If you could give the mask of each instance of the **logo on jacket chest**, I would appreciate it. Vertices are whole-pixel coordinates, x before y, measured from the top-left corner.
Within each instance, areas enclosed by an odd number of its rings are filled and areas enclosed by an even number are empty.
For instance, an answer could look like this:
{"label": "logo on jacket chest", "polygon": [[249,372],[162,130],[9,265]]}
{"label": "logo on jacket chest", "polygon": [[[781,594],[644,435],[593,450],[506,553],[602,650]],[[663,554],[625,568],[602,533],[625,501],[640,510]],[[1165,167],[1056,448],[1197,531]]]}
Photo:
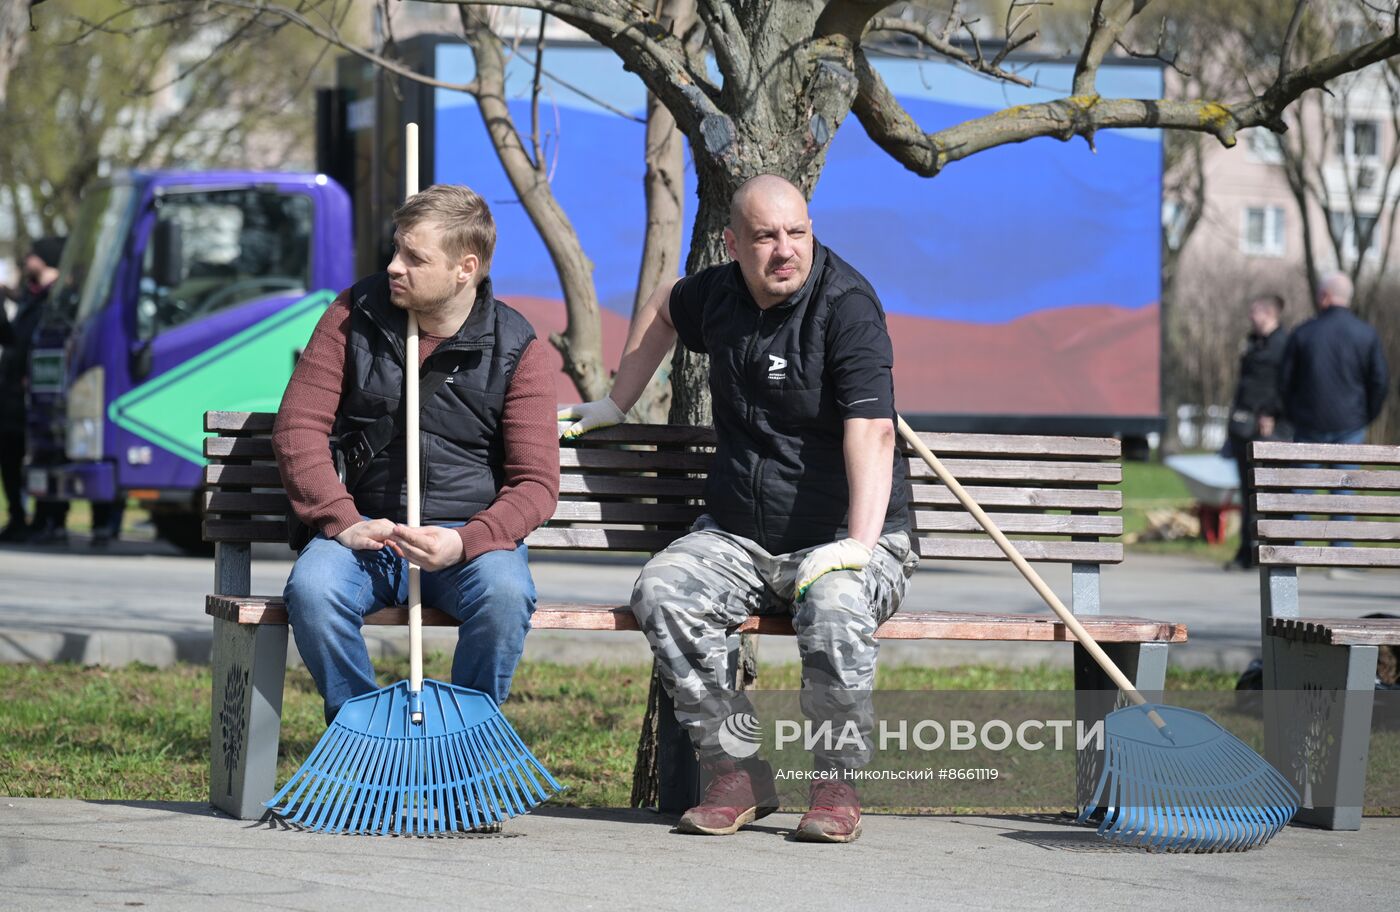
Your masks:
{"label": "logo on jacket chest", "polygon": [[781,381],[786,379],[787,373],[788,359],[770,354],[767,356],[769,360],[767,375],[768,381]]}

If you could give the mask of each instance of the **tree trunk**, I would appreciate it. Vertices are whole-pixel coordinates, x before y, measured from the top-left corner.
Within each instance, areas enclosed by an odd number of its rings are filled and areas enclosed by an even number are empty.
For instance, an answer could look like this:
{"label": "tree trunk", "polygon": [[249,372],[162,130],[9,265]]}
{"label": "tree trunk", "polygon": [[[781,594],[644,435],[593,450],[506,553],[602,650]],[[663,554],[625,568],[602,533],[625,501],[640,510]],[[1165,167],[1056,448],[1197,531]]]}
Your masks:
{"label": "tree trunk", "polygon": [[23,52],[30,25],[30,3],[12,0],[0,6],[0,107],[5,103],[8,77]]}

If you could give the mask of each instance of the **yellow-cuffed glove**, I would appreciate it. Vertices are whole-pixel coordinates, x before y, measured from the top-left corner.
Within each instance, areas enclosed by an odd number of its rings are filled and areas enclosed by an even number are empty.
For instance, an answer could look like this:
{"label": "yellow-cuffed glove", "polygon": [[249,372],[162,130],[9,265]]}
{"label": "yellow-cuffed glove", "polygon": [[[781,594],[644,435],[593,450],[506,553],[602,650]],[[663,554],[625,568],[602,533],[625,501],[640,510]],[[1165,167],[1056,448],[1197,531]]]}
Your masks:
{"label": "yellow-cuffed glove", "polygon": [[866,567],[872,557],[872,550],[854,538],[845,538],[816,548],[804,558],[798,567],[796,577],[796,600],[801,601],[812,584],[823,575],[834,571],[860,570]]}
{"label": "yellow-cuffed glove", "polygon": [[567,406],[559,409],[557,413],[557,420],[561,424],[560,433],[561,439],[573,439],[591,430],[617,425],[625,421],[625,413],[608,395],[599,400]]}

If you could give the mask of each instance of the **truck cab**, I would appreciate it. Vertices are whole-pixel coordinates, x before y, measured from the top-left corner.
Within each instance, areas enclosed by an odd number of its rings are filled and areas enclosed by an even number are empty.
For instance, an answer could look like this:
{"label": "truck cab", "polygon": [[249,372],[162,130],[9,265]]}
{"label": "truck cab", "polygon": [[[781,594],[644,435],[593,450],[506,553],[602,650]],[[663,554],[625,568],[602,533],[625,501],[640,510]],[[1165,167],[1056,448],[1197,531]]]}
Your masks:
{"label": "truck cab", "polygon": [[41,498],[119,501],[134,497],[150,509],[158,533],[186,550],[199,551],[204,410],[275,411],[297,358],[326,307],[353,279],[350,200],[342,187],[320,173],[131,172],[102,182],[85,194],[31,358],[30,493]]}

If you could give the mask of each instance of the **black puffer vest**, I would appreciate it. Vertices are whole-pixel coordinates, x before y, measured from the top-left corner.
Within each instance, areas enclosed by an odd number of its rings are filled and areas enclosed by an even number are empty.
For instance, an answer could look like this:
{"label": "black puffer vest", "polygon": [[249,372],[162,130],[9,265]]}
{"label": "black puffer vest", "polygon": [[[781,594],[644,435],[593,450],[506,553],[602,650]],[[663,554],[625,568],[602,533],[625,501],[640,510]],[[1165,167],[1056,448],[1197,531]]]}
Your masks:
{"label": "black puffer vest", "polygon": [[[421,366],[424,373],[439,368],[453,372],[428,401],[420,403],[422,522],[428,524],[467,520],[493,502],[504,480],[504,451],[500,424],[505,396],[521,354],[535,335],[530,323],[516,311],[493,298],[489,279],[483,280],[470,316],[454,336],[442,342]],[[366,428],[385,414],[398,414],[395,437],[379,454],[372,458],[350,492],[362,515],[405,521],[407,514],[403,393],[407,314],[390,303],[387,274],[381,273],[359,281],[352,289],[343,392],[334,430],[338,436]]]}
{"label": "black puffer vest", "polygon": [[[702,332],[710,358],[710,388],[718,446],[705,490],[708,510],[725,530],[752,539],[771,553],[787,553],[831,541],[848,532],[849,489],[843,450],[844,425],[831,384],[825,381],[827,318],[847,294],[858,292],[879,302],[868,281],[836,255],[817,244],[811,272],[803,288],[788,301],[766,310],[759,309],[748,293],[737,264],[730,264],[715,293],[724,297],[706,308]],[[883,534],[909,530],[905,462],[896,449],[890,498]]]}

